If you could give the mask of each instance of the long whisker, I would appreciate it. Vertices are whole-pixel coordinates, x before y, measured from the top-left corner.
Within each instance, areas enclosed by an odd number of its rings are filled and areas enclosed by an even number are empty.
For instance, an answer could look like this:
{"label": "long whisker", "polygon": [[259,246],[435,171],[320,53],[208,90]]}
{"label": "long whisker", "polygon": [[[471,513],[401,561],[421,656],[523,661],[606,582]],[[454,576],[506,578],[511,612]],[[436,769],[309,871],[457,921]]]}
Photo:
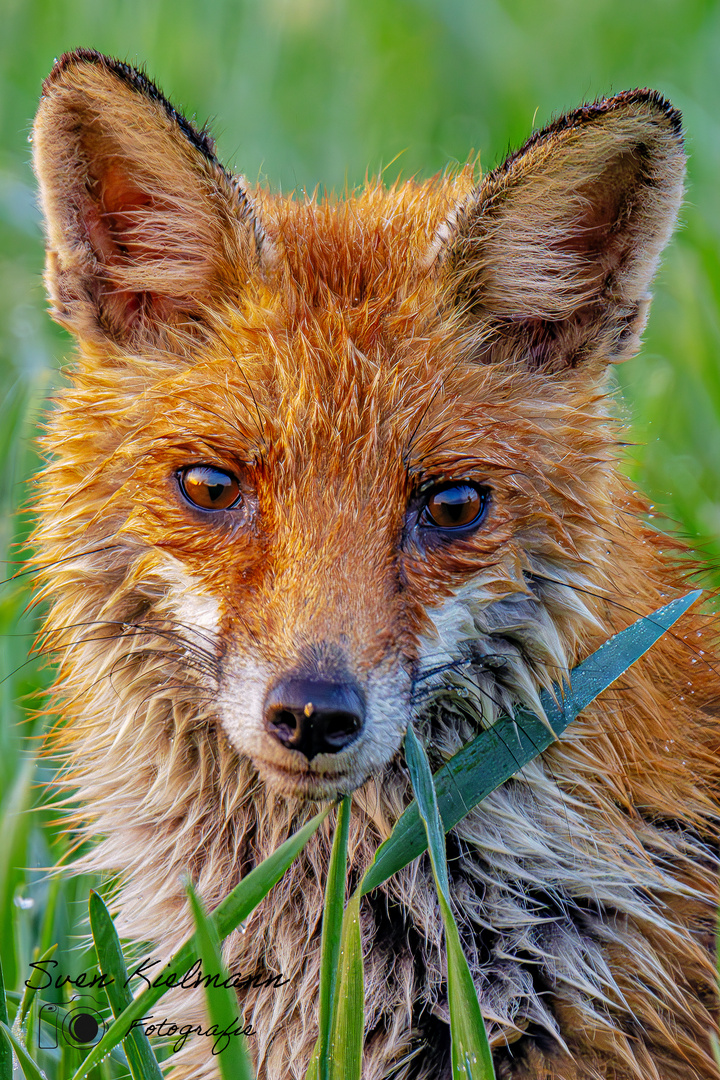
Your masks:
{"label": "long whisker", "polygon": [[115,550],[123,546],[119,544],[111,544],[89,549],[52,561],[48,563],[29,567],[18,571],[5,579],[0,580],[0,585],[7,584],[15,580],[25,577],[41,573],[60,565],[86,556],[108,551]]}
{"label": "long whisker", "polygon": [[[589,588],[580,586],[574,583],[564,581],[533,571],[528,571],[525,576],[529,579],[548,582],[606,602],[619,609],[629,613],[637,619],[643,618],[652,620],[651,616],[615,599],[610,593],[597,592]],[[717,673],[715,668],[700,651],[671,629],[664,632],[674,640],[690,652],[695,654],[712,671]]]}
{"label": "long whisker", "polygon": [[182,638],[182,636],[172,629],[172,624],[177,625],[211,644],[215,644],[212,638],[201,630],[176,620],[164,619],[162,623],[171,623],[170,628],[164,625],[145,622],[137,623],[130,620],[104,620],[98,619],[77,622],[58,627],[54,627],[41,633],[40,637],[50,637],[68,630],[73,630],[88,626],[117,626],[127,630],[133,630],[139,633],[155,634],[160,637],[181,641],[197,653],[205,655],[209,660],[217,660],[217,651],[212,652]]}

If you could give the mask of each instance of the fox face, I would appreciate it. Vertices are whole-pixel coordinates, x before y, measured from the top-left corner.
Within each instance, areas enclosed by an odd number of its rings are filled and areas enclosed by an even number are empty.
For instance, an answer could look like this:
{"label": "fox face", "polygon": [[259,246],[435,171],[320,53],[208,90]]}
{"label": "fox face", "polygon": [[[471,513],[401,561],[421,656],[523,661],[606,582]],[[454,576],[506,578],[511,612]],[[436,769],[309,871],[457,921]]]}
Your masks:
{"label": "fox face", "polygon": [[[679,114],[652,90],[630,91],[562,116],[479,182],[469,167],[423,183],[373,184],[343,200],[282,199],[224,171],[208,135],[180,117],[142,73],[82,49],[61,59],[45,83],[33,138],[48,239],[47,285],[54,317],[77,337],[78,353],[45,437],[52,458],[41,482],[38,561],[51,607],[44,635],[61,655],[58,691],[70,782],[89,808],[76,819],[90,836],[104,836],[87,865],[125,871],[125,930],[150,938],[181,905],[176,872],[193,865],[207,901],[219,896],[316,800],[356,791],[355,860],[363,861],[411,798],[399,748],[408,723],[417,726],[437,766],[483,726],[522,704],[542,714],[539,696],[606,638],[681,584],[643,520],[645,504],[621,479],[609,367],[635,353],[647,315],[651,280],[682,200],[684,162]],[[612,701],[460,826],[456,880],[502,1077],[645,1078],[717,1077],[707,1044],[712,966],[698,939],[711,916],[712,857],[700,838],[714,829],[717,736],[711,672],[696,675],[692,701],[677,693],[689,660],[681,642],[669,642],[629,679],[620,725]],[[418,878],[408,879],[391,894],[424,959],[376,961],[365,1076],[436,1077],[449,1069],[437,1025],[447,1030],[438,920]],[[294,970],[292,1000],[254,1000],[259,1075],[279,1076],[306,1063],[315,1036],[307,1012],[317,990],[316,894],[306,865],[286,887],[287,917],[261,912],[280,970]],[[685,1031],[668,1036],[667,1017],[681,1009]],[[310,857],[317,870],[327,856],[327,836]],[[147,852],[149,834],[163,838],[158,856]],[[232,946],[246,964],[250,936]],[[284,1007],[284,1044],[272,1033]]]}

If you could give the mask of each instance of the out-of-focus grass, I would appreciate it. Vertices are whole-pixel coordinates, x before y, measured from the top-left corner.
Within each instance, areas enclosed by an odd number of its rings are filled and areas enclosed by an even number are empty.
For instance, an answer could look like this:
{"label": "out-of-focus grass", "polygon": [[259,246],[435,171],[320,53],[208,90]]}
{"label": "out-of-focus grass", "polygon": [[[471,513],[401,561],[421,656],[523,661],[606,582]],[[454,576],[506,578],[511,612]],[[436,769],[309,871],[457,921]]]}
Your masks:
{"label": "out-of-focus grass", "polygon": [[[43,77],[61,52],[82,44],[142,63],[179,106],[202,121],[211,116],[221,157],[252,180],[265,177],[276,189],[342,189],[385,167],[387,178],[434,172],[479,150],[485,169],[554,114],[587,99],[633,86],[654,85],[684,111],[688,139],[689,183],[682,227],[662,266],[643,355],[617,370],[635,445],[630,452],[633,478],[655,499],[656,507],[715,562],[714,580],[720,583],[720,325],[720,204],[716,196],[720,159],[720,6],[716,0],[598,0],[590,6],[562,0],[262,0],[122,0],[100,5],[86,0],[0,0],[0,548],[11,563],[27,530],[27,519],[11,512],[31,494],[23,482],[38,465],[31,438],[45,398],[59,382],[58,365],[71,343],[43,314],[41,231],[34,198],[27,139]],[[29,595],[25,578],[0,590],[0,807],[5,816],[0,834],[0,947],[9,988],[18,987],[35,946],[57,940],[66,957],[84,933],[88,881],[65,882],[54,902],[39,870],[62,851],[51,811],[39,809],[9,818],[8,809],[41,803],[36,784],[49,776],[53,763],[33,764],[39,721],[29,713],[51,673],[37,660],[23,667],[36,616],[22,614]],[[93,961],[80,951],[75,971]]]}

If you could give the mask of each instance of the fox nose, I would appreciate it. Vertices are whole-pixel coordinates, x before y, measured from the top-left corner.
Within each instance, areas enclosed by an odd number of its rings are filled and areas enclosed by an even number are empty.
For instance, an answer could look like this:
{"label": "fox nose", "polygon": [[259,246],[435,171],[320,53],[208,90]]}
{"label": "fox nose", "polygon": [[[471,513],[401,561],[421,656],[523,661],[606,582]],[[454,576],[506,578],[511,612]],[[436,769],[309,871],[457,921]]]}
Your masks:
{"label": "fox nose", "polygon": [[356,739],[362,730],[365,716],[364,699],[359,687],[350,682],[336,683],[313,679],[291,678],[278,681],[267,694],[264,713],[266,730],[286,748],[300,751],[309,761],[319,754],[340,752]]}

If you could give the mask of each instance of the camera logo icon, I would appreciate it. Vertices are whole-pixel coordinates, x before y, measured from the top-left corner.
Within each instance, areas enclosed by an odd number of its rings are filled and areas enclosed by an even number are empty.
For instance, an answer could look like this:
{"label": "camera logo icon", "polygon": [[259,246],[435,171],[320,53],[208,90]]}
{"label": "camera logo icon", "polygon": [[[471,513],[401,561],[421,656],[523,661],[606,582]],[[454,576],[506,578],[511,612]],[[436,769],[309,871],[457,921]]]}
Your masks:
{"label": "camera logo icon", "polygon": [[44,1049],[54,1049],[58,1047],[60,1038],[67,1045],[83,1049],[87,1049],[99,1041],[105,1033],[106,1026],[97,1001],[88,995],[72,1000],[66,1009],[54,1003],[47,1002],[40,1007],[38,1018],[39,1027],[38,1038],[38,1047]]}

